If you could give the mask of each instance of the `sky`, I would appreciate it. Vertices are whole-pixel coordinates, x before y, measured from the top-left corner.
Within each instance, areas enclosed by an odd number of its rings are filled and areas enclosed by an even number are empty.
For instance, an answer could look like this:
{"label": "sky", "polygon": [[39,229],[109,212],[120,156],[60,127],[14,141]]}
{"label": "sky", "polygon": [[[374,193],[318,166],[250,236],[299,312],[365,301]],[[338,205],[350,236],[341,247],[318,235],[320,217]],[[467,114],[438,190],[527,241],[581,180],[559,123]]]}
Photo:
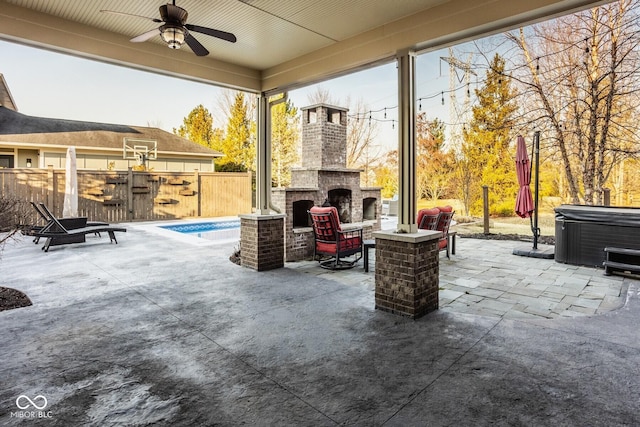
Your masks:
{"label": "sky", "polygon": [[[158,127],[169,132],[178,127],[193,108],[201,104],[214,115],[214,127],[223,127],[226,123],[219,100],[224,90],[220,87],[133,69],[0,40],[0,68],[20,113],[33,116],[140,126]],[[308,95],[317,91],[317,87],[328,90],[339,106],[345,106],[346,99],[361,100],[371,111],[387,109],[387,120],[397,119],[397,70],[394,62],[289,92],[289,97],[297,108],[309,105]],[[448,68],[440,65],[440,56],[447,56],[445,50],[419,56],[417,60],[417,97],[437,94],[448,89],[449,81]],[[376,145],[394,150],[397,145],[397,122],[378,122],[378,140]],[[449,116],[448,107],[441,105],[441,95],[422,102],[423,111],[430,117],[439,117],[446,122]],[[374,119],[384,120],[384,112],[372,113]]]}

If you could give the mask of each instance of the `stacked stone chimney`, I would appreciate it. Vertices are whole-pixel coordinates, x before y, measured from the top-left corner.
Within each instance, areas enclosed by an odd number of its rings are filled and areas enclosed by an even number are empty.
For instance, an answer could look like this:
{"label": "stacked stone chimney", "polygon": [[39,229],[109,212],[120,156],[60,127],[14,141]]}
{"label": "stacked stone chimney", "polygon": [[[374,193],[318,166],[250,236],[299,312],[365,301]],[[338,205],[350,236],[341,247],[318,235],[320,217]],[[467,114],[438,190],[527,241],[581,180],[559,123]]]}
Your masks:
{"label": "stacked stone chimney", "polygon": [[323,104],[302,108],[302,138],[303,142],[302,149],[302,168],[319,169],[346,168],[347,158],[346,160],[347,115],[348,109],[329,106]]}

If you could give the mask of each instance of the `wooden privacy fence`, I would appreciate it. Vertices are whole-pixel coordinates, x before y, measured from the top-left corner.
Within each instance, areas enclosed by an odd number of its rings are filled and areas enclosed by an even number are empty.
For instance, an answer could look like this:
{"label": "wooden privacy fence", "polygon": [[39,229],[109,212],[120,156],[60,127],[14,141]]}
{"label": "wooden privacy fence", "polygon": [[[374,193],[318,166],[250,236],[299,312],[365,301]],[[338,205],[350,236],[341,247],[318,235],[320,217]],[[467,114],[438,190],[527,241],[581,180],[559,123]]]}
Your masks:
{"label": "wooden privacy fence", "polygon": [[[153,220],[163,220],[194,217],[234,216],[244,213],[250,213],[252,209],[251,173],[185,172],[161,172],[129,171],[98,171],[84,170],[78,171],[78,214],[93,221],[119,222]],[[46,203],[56,216],[62,216],[65,191],[65,170],[47,169],[0,169],[0,193],[4,196],[12,196],[20,200]]]}

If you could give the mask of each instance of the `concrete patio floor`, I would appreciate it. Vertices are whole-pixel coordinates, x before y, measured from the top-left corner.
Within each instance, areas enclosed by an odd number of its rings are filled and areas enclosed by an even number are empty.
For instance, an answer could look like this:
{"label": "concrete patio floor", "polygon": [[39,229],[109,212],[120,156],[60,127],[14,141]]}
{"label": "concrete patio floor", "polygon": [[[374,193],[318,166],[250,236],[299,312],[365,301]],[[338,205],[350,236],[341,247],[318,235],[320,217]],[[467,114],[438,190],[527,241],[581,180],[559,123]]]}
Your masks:
{"label": "concrete patio floor", "polygon": [[[8,245],[2,254],[0,284],[26,292],[34,306],[0,312],[0,425],[287,425],[298,426],[349,425],[428,426],[495,425],[558,425],[593,426],[640,425],[640,336],[640,281],[602,275],[602,271],[510,255],[509,243],[459,238],[457,255],[448,260],[441,254],[441,309],[416,321],[374,310],[372,272],[365,274],[360,267],[334,275],[309,262],[289,264],[283,269],[259,273],[228,262],[234,244],[221,244],[192,237],[167,237],[141,225],[127,224],[128,232],[118,236],[119,245],[109,244],[107,237],[88,237],[88,243],[55,247],[45,254],[27,238]],[[552,301],[537,314],[521,301]]]}

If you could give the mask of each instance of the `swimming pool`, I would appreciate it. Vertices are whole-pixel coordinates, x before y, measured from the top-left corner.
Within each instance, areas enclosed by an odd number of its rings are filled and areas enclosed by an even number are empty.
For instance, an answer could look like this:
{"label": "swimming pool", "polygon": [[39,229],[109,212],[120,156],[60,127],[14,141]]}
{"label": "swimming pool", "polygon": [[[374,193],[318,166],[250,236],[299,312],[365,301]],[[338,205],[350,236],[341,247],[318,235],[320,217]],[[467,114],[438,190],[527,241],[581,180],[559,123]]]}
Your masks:
{"label": "swimming pool", "polygon": [[160,228],[184,234],[193,235],[204,239],[213,240],[220,240],[235,239],[239,238],[240,232],[240,220],[231,220],[229,221],[218,221],[196,222],[191,222],[158,226]]}

